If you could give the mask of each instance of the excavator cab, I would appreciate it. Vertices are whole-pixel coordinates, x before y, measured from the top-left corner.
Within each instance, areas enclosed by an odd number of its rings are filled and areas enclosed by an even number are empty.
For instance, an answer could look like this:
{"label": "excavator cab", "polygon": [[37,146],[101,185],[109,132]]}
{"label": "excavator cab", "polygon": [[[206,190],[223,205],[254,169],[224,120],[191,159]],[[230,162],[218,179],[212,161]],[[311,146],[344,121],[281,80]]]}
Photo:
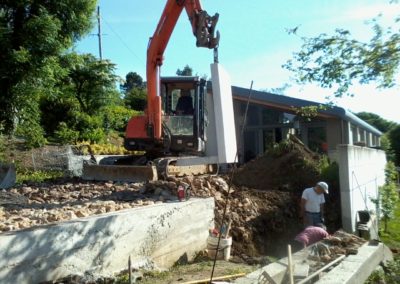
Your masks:
{"label": "excavator cab", "polygon": [[197,77],[185,76],[179,77],[167,77],[161,78],[161,84],[160,89],[161,93],[163,134],[164,148],[167,152],[186,154],[198,154],[204,152],[205,144],[205,105],[206,81]]}

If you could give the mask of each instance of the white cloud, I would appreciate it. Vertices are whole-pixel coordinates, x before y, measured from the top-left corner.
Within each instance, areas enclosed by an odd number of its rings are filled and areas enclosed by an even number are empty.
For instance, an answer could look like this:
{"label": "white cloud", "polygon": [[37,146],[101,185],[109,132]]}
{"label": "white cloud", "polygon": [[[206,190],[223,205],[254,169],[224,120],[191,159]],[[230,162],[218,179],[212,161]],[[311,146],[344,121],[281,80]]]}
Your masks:
{"label": "white cloud", "polygon": [[353,7],[345,11],[344,12],[340,20],[347,21],[354,20],[358,21],[362,21],[369,20],[375,17],[381,13],[383,18],[393,19],[395,17],[399,15],[400,9],[400,5],[396,4],[391,4],[389,2],[385,3],[375,4],[370,5],[366,5],[362,4],[362,5],[357,7]]}

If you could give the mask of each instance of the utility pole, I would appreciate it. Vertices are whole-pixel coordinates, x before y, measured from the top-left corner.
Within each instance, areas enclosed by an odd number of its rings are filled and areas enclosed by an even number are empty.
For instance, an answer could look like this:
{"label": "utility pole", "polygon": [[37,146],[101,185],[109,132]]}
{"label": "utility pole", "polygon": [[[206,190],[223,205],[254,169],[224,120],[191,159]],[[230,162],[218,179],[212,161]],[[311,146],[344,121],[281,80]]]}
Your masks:
{"label": "utility pole", "polygon": [[101,61],[102,59],[102,40],[101,35],[102,37],[101,30],[101,23],[100,10],[100,6],[98,6],[97,8],[97,12],[98,28],[98,37],[99,51],[99,55]]}

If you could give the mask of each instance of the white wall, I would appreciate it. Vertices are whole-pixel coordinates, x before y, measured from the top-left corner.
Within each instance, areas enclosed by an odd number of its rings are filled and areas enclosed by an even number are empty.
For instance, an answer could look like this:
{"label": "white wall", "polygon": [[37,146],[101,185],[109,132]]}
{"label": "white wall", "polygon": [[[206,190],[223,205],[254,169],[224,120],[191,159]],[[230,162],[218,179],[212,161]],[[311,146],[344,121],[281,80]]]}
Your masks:
{"label": "white wall", "polygon": [[181,257],[186,257],[190,260],[195,253],[206,248],[208,233],[208,228],[213,227],[214,211],[214,198],[192,199],[186,202],[174,202],[142,207],[94,216],[56,224],[37,227],[20,231],[0,233],[0,283],[36,283],[58,279],[72,274],[81,275],[86,271],[99,276],[108,276],[113,273],[126,269],[129,255],[131,255],[134,269],[155,263],[158,267],[169,267]]}
{"label": "white wall", "polygon": [[371,202],[371,198],[377,198],[378,187],[384,184],[385,180],[385,176],[384,172],[386,163],[385,151],[370,148],[350,145],[338,145],[338,152],[341,199],[342,221],[343,229],[349,232],[354,233],[356,229],[357,215],[357,211],[364,210],[371,210],[376,211],[375,205]]}

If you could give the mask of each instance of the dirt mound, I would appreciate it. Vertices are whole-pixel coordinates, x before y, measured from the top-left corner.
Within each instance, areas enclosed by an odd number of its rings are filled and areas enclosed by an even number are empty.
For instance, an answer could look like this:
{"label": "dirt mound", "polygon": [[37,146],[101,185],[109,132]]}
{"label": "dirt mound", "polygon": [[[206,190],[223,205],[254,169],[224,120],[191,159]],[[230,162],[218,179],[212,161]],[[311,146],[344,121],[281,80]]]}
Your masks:
{"label": "dirt mound", "polygon": [[238,186],[244,186],[264,190],[278,190],[301,191],[306,187],[314,184],[319,178],[319,174],[318,165],[320,156],[310,150],[299,140],[292,135],[289,140],[282,142],[269,150],[262,156],[255,159],[244,165],[235,172],[233,179],[233,183]]}
{"label": "dirt mound", "polygon": [[287,243],[297,234],[300,229],[297,211],[297,207],[298,202],[295,196],[289,192],[274,190],[263,190],[251,189],[246,187],[233,185],[230,190],[229,198],[227,199],[229,187],[227,181],[227,177],[196,177],[192,179],[186,178],[186,182],[192,185],[192,195],[199,197],[214,197],[216,206],[215,211],[215,220],[218,230],[221,223],[223,212],[226,202],[228,202],[227,217],[231,218],[232,222],[232,227],[230,233],[233,237],[232,254],[241,257],[245,259],[249,256],[257,256],[268,255],[281,256],[285,251]]}

